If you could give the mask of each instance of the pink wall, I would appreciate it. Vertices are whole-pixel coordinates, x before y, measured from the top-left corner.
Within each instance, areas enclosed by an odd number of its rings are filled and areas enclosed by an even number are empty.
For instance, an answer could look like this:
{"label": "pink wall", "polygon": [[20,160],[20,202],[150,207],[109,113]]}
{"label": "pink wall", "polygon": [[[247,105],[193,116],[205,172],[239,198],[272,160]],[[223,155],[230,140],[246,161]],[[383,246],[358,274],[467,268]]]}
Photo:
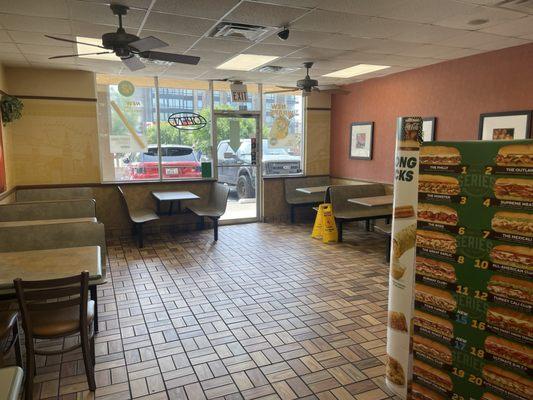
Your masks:
{"label": "pink wall", "polygon": [[[332,176],[361,179],[384,182],[392,182],[396,121],[397,116],[410,116],[437,117],[436,140],[466,140],[477,139],[480,113],[519,110],[533,110],[533,44],[525,45],[454,60],[345,86],[351,93],[347,95],[332,95],[331,143],[331,155],[330,168]],[[374,142],[373,161],[349,160],[349,129],[351,122],[374,121]]]}

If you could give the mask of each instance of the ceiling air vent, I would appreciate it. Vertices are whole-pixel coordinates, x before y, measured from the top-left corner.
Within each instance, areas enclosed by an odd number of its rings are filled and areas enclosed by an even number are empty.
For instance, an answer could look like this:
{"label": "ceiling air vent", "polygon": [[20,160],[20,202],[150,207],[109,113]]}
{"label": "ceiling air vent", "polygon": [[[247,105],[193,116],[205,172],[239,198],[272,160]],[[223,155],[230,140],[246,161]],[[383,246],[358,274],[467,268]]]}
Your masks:
{"label": "ceiling air vent", "polygon": [[216,26],[209,36],[217,38],[227,38],[246,39],[250,41],[256,41],[262,38],[277,28],[254,25],[226,22],[222,22]]}
{"label": "ceiling air vent", "polygon": [[276,73],[281,74],[288,73],[296,71],[300,69],[300,67],[285,67],[281,66],[267,65],[269,66],[265,66],[258,69],[258,72],[267,73]]}

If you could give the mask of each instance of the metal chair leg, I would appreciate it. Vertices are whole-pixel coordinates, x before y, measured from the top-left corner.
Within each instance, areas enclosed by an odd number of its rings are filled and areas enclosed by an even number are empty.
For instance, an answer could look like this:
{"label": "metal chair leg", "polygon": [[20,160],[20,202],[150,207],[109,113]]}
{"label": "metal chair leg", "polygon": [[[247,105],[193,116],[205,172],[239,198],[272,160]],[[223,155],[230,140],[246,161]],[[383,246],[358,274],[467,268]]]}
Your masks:
{"label": "metal chair leg", "polygon": [[139,248],[143,248],[143,224],[137,224],[138,240],[138,246]]}
{"label": "metal chair leg", "polygon": [[85,327],[80,333],[81,344],[83,356],[86,375],[89,388],[90,391],[95,391],[96,387],[94,371],[93,362],[91,358],[91,354],[92,352],[90,346],[88,334],[88,327]]}
{"label": "metal chair leg", "polygon": [[26,370],[25,393],[25,400],[33,400],[33,381],[34,379],[36,366],[35,365],[35,358],[33,344],[26,340]]}
{"label": "metal chair leg", "polygon": [[342,242],[343,240],[343,225],[342,220],[337,220],[336,223],[337,223],[338,237],[338,242]]}
{"label": "metal chair leg", "polygon": [[295,207],[294,205],[290,205],[290,220],[291,224],[294,224],[295,220]]}
{"label": "metal chair leg", "polygon": [[214,237],[214,241],[218,241],[218,218],[213,218]]}

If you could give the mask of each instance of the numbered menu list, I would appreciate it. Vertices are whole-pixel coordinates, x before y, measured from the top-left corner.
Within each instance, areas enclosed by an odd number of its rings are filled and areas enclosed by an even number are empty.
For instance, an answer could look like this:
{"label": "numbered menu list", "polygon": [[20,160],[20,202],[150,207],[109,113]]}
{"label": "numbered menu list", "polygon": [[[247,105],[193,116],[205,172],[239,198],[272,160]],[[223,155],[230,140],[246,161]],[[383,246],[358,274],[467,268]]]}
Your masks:
{"label": "numbered menu list", "polygon": [[420,153],[419,198],[417,217],[414,330],[413,339],[413,374],[412,399],[443,399],[526,400],[533,399],[533,319],[532,315],[533,295],[533,140],[526,141],[468,142],[432,142],[422,147]]}

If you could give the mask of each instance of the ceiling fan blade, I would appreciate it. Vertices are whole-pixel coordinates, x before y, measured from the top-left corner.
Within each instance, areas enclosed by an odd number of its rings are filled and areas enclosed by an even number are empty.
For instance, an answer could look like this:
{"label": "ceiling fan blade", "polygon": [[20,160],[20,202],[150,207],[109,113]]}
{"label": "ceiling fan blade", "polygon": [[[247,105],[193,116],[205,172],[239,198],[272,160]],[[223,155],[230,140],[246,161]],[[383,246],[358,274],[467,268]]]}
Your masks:
{"label": "ceiling fan blade", "polygon": [[122,58],[122,62],[132,71],[136,71],[145,68],[145,64],[137,57],[136,56],[132,56],[128,58]]}
{"label": "ceiling fan blade", "polygon": [[48,35],[44,35],[45,37],[60,41],[62,41],[72,43],[81,44],[94,47],[105,49],[105,47],[98,45],[82,42],[75,41],[70,39],[61,38]]}
{"label": "ceiling fan blade", "polygon": [[155,49],[169,46],[169,44],[153,36],[148,36],[148,37],[140,39],[136,41],[129,43],[130,47],[139,52],[143,52]]}
{"label": "ceiling fan blade", "polygon": [[84,53],[80,54],[64,55],[54,56],[47,58],[50,59],[55,59],[73,57],[81,56],[96,55],[107,54],[111,54],[114,52],[110,51],[107,51],[105,52]]}
{"label": "ceiling fan blade", "polygon": [[300,88],[296,87],[279,86],[278,86],[277,86],[278,88],[290,90],[296,91],[297,90],[301,90]]}
{"label": "ceiling fan blade", "polygon": [[139,54],[141,57],[146,58],[153,60],[165,61],[169,62],[180,63],[184,64],[197,65],[201,58],[196,56],[183,55],[179,54],[167,53],[152,51],[147,51]]}

